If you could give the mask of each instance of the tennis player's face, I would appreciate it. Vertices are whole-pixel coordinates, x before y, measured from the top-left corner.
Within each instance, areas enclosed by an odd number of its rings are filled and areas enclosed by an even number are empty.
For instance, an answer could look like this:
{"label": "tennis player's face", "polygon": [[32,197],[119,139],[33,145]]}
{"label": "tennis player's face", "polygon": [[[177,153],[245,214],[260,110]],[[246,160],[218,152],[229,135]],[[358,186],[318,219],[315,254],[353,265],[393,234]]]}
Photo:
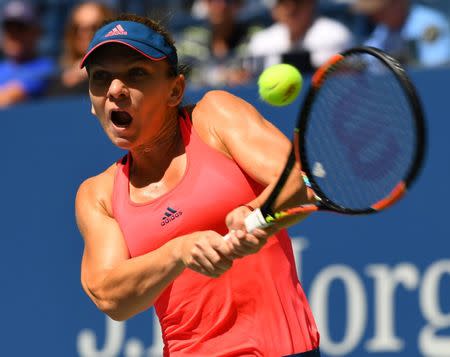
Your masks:
{"label": "tennis player's face", "polygon": [[97,116],[107,135],[115,145],[127,150],[151,143],[163,129],[169,112],[180,103],[184,88],[183,76],[169,77],[169,64],[165,61],[153,61],[141,55],[137,52],[123,45],[117,44],[107,44],[96,50],[89,64],[89,89],[93,114]]}

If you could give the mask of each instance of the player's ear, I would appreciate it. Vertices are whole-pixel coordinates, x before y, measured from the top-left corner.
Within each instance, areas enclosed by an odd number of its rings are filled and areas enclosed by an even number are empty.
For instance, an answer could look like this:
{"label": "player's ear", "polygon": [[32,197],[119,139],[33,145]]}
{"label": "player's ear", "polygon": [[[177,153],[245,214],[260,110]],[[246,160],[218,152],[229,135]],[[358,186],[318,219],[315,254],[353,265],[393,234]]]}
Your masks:
{"label": "player's ear", "polygon": [[176,76],[176,77],[173,81],[171,91],[168,100],[168,105],[172,107],[177,107],[181,102],[182,101],[185,89],[185,80],[184,75],[180,74]]}

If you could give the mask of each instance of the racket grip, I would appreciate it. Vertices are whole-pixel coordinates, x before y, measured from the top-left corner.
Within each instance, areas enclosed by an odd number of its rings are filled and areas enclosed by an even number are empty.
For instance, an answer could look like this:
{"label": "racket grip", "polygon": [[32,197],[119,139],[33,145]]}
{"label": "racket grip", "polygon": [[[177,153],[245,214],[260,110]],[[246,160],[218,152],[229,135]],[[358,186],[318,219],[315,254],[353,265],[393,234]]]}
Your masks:
{"label": "racket grip", "polygon": [[268,226],[270,226],[269,225],[264,218],[263,214],[259,208],[257,208],[249,214],[245,219],[244,221],[247,232],[251,233],[254,230],[258,228],[264,228]]}
{"label": "racket grip", "polygon": [[[257,208],[249,214],[245,219],[244,222],[246,229],[246,231],[250,233],[255,229],[268,227],[271,224],[268,224],[265,220],[263,215],[260,209],[258,208]],[[228,240],[230,236],[230,234],[229,233],[224,236],[224,240]]]}

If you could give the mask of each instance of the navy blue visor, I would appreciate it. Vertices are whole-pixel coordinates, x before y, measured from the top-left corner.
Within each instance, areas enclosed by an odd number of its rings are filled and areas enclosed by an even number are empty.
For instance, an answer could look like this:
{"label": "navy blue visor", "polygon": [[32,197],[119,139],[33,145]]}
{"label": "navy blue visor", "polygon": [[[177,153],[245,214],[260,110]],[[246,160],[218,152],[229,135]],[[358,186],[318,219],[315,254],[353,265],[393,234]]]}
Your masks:
{"label": "navy blue visor", "polygon": [[100,28],[95,34],[88,48],[87,52],[81,62],[80,67],[84,67],[89,56],[99,47],[109,43],[117,43],[125,45],[133,49],[149,59],[156,61],[167,59],[171,66],[177,67],[178,61],[176,50],[171,46],[167,42],[162,35],[145,25],[134,21],[114,21]]}

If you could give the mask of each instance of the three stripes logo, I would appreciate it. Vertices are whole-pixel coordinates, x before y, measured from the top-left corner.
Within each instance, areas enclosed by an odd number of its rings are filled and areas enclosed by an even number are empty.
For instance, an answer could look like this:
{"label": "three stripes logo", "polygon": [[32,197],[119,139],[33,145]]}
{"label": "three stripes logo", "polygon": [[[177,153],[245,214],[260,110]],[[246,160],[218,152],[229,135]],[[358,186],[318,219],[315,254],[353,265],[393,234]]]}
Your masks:
{"label": "three stripes logo", "polygon": [[164,214],[164,215],[161,220],[161,226],[164,226],[168,224],[177,218],[182,215],[182,211],[174,209],[168,206]]}
{"label": "three stripes logo", "polygon": [[126,35],[129,33],[119,24],[118,24],[110,31],[104,36],[107,37],[108,37],[120,35]]}

